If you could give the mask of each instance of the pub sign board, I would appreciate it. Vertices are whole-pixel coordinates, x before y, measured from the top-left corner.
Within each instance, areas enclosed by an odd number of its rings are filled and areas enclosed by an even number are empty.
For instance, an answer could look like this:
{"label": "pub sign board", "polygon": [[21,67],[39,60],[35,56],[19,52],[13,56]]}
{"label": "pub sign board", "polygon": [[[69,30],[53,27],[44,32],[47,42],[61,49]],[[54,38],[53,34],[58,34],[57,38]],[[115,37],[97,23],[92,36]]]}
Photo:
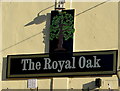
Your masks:
{"label": "pub sign board", "polygon": [[96,75],[111,75],[116,74],[117,70],[117,59],[118,51],[116,50],[108,50],[106,51],[98,51],[80,52],[74,52],[72,57],[67,58],[69,59],[64,59],[52,58],[48,55],[50,54],[39,54],[15,55],[8,55],[7,58],[7,78],[31,78],[48,77],[61,77],[82,76],[87,75],[85,76]]}
{"label": "pub sign board", "polygon": [[[52,57],[57,57],[59,58],[64,57],[62,55],[66,54],[64,55],[66,55],[65,58],[66,58],[73,55],[73,41],[75,29],[74,28],[74,14],[75,10],[73,9],[67,9],[69,10],[64,10],[58,11],[60,10],[55,10],[51,11],[50,29],[49,40],[49,55]],[[61,56],[59,56],[60,54]]]}

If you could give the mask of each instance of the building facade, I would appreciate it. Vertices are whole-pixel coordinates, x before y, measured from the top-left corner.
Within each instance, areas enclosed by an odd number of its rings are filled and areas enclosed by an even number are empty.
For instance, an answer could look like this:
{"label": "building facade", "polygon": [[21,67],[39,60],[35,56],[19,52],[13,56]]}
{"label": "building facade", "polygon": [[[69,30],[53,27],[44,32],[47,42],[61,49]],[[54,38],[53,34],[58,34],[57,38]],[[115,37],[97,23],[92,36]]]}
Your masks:
{"label": "building facade", "polygon": [[[1,58],[0,65],[0,90],[7,91],[11,90],[12,91],[13,89],[17,91],[18,89],[22,90],[27,89],[29,90],[27,83],[28,79],[19,79],[21,78],[13,79],[8,79],[6,78],[7,62],[7,55],[34,54],[44,53],[48,53],[49,51],[49,39],[48,34],[50,22],[50,16],[51,10],[54,10],[54,2],[2,2],[0,3],[1,11],[1,31],[1,43],[0,60]],[[119,35],[119,27],[118,27],[120,23],[118,22],[119,18],[118,19],[119,12],[118,14],[119,5],[120,7],[119,2],[113,2],[106,1],[102,2],[72,2],[72,8],[75,9],[74,25],[75,29],[73,46],[73,51],[76,52],[92,51],[109,50],[119,50],[119,43],[120,43],[118,35]],[[118,74],[114,75],[107,75],[89,76],[65,77],[37,78],[37,85],[38,89],[68,89],[72,90],[77,89],[102,89],[109,89],[109,87],[112,89],[118,89],[119,87],[119,71]],[[94,82],[96,78],[98,78],[102,79],[101,82],[101,87],[99,88],[95,88],[95,84]],[[66,9],[70,9],[70,2],[66,2],[65,7]],[[118,67],[116,68],[119,68],[119,58],[118,61]],[[109,64],[109,60],[105,60],[108,61],[108,66]]]}

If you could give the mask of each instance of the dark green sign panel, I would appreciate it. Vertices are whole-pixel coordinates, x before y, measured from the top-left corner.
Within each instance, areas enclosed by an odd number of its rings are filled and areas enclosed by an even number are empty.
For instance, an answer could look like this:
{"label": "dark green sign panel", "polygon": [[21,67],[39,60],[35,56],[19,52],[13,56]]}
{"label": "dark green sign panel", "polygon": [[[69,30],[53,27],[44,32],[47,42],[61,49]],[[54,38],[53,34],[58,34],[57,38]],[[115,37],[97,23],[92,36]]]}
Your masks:
{"label": "dark green sign panel", "polygon": [[66,57],[69,59],[65,59],[65,55],[63,58],[59,59],[56,57],[50,57],[49,54],[41,54],[17,55],[8,55],[7,60],[7,78],[29,78],[46,77],[50,77],[73,76],[79,76],[88,75],[86,76],[95,75],[111,75],[116,74],[117,70],[117,50],[110,50],[108,51],[101,51],[83,52],[75,52],[72,57]]}

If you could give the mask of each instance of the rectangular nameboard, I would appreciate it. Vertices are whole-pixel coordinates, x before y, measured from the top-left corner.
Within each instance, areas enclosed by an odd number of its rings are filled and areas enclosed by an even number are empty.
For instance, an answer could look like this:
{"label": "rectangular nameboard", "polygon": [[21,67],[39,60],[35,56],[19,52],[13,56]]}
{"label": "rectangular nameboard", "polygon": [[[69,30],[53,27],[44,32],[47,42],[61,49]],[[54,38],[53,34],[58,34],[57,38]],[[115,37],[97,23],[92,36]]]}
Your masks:
{"label": "rectangular nameboard", "polygon": [[[38,54],[20,55],[8,55],[7,58],[7,78],[31,78],[48,77],[59,77],[76,76],[80,76],[101,75],[111,75],[116,74],[117,70],[117,61],[118,51],[116,50],[108,50],[106,51],[99,51],[81,52],[74,52],[72,56],[67,59],[64,59],[64,56],[62,59],[54,58],[49,57],[49,54]],[[60,54],[59,56],[61,56]]]}

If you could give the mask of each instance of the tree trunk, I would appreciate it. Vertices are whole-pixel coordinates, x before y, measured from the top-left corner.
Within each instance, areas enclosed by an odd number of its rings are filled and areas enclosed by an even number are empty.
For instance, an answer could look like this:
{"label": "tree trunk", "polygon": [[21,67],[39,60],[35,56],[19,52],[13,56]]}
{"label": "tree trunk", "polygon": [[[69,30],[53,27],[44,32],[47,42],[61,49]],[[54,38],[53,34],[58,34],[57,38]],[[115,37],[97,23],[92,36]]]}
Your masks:
{"label": "tree trunk", "polygon": [[58,39],[58,43],[57,47],[59,47],[55,49],[56,51],[59,50],[65,50],[67,49],[63,48],[63,38],[64,36],[62,32],[63,32],[62,29],[62,24],[60,24],[60,31]]}
{"label": "tree trunk", "polygon": [[63,47],[63,35],[61,35],[60,37],[59,35],[58,42],[57,48],[58,46],[58,48],[54,50],[65,50]]}

